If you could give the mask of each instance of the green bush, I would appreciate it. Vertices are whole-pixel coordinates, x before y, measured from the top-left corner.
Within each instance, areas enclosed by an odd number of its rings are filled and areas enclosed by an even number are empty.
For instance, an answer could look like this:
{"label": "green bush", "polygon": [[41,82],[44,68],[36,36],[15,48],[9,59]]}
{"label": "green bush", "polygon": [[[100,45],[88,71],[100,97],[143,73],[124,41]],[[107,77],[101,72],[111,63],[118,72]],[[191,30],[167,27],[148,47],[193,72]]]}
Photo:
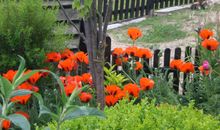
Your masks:
{"label": "green bush", "polygon": [[[145,103],[148,101],[143,100],[141,104],[133,105],[133,102],[128,103],[124,100],[115,106],[110,108],[106,108],[104,112],[106,113],[107,119],[101,119],[94,117],[79,118],[79,119],[72,121],[68,121],[64,123],[61,127],[61,129],[66,130],[78,130],[76,129],[85,130],[123,130],[121,129],[128,130],[148,130],[146,129],[153,130],[170,129],[189,130],[215,130],[220,129],[220,122],[212,116],[203,114],[202,111],[197,110],[193,108],[193,103],[190,103],[189,106],[172,106],[167,104],[163,104],[156,106],[152,103]],[[54,123],[48,123],[48,127],[52,129],[56,129]]]}
{"label": "green bush", "polygon": [[[43,9],[42,4],[42,0],[19,0],[19,2],[15,0],[9,0],[3,1],[1,0],[0,3],[0,57],[0,61],[1,71],[5,71],[9,69],[15,68],[18,62],[17,60],[17,55],[21,55],[26,59],[28,68],[36,68],[40,67],[44,62],[45,52],[49,51],[55,47],[59,47],[58,49],[64,45],[65,36],[57,36],[57,30],[61,30],[58,28],[63,28],[63,26],[61,27],[56,24],[56,19],[57,9]],[[59,43],[59,46],[56,45]]]}

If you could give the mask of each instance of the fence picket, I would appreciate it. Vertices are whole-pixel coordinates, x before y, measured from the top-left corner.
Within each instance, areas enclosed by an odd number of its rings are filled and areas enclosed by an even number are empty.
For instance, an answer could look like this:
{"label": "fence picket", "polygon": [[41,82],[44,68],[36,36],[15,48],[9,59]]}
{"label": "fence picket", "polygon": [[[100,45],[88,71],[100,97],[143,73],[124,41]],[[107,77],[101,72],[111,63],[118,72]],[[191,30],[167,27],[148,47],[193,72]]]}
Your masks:
{"label": "fence picket", "polygon": [[160,50],[158,49],[154,51],[154,55],[153,59],[154,57],[153,64],[153,68],[158,68],[159,67],[160,57],[159,58]]}
{"label": "fence picket", "polygon": [[[187,46],[185,52],[185,62],[189,62],[191,60],[192,48],[189,46]],[[182,88],[183,86],[183,93],[185,91],[186,83],[189,79],[189,74],[188,73],[184,73],[183,84]]]}
{"label": "fence picket", "polygon": [[124,0],[120,0],[120,11],[118,12],[120,12],[119,16],[119,20],[123,20],[123,16],[124,12],[123,14],[124,8]]}
{"label": "fence picket", "polygon": [[113,10],[114,14],[114,21],[117,21],[118,17],[118,2],[119,4],[118,0],[115,0],[114,12]]}
{"label": "fence picket", "polygon": [[126,6],[125,11],[125,19],[128,19],[129,11],[129,6],[130,8],[129,4],[130,6],[129,2],[130,4],[130,0],[126,0],[125,6],[126,4],[125,8]]}
{"label": "fence picket", "polygon": [[[179,90],[179,86],[180,78],[179,80],[180,76],[180,72],[178,70],[174,70],[173,75],[173,88],[177,93]],[[175,51],[174,55],[174,59],[181,59],[181,48],[176,48]]]}
{"label": "fence picket", "polygon": [[139,17],[140,5],[140,0],[136,0],[136,4],[135,13],[135,17],[138,18]]}
{"label": "fence picket", "polygon": [[145,4],[145,0],[142,0],[141,3],[141,10],[140,15],[141,17],[144,16]]}
{"label": "fence picket", "polygon": [[135,1],[137,0],[131,0],[131,7],[130,18],[134,18],[134,11]]}

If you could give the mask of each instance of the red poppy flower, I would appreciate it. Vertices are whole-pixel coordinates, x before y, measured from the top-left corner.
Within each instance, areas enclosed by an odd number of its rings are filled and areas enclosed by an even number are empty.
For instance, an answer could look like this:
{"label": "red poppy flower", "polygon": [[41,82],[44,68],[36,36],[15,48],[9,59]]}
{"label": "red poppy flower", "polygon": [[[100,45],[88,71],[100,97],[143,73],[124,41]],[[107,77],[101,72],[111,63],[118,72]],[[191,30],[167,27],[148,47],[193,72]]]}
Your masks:
{"label": "red poppy flower", "polygon": [[142,91],[146,90],[150,90],[154,87],[154,83],[155,84],[153,80],[146,78],[141,78],[140,80],[140,84],[141,90],[144,90]]}
{"label": "red poppy flower", "polygon": [[74,90],[77,86],[77,83],[76,82],[74,83],[69,84],[64,87],[64,90],[67,96],[70,96]]}
{"label": "red poppy flower", "polygon": [[83,74],[82,75],[82,80],[84,83],[88,83],[88,84],[92,85],[93,81],[92,80],[92,75],[89,73],[85,73]]}
{"label": "red poppy flower", "polygon": [[61,54],[61,58],[66,59],[72,57],[74,55],[73,51],[69,50],[71,49],[66,48]]}
{"label": "red poppy flower", "polygon": [[128,58],[126,57],[121,57],[123,58],[118,57],[120,58],[115,59],[115,64],[119,66],[123,65],[122,64],[122,63],[126,63],[128,60]]}
{"label": "red poppy flower", "polygon": [[16,96],[10,99],[12,103],[13,102],[17,102],[21,104],[25,105],[30,98],[31,96],[29,93],[28,95]]}
{"label": "red poppy flower", "polygon": [[10,120],[5,120],[5,118],[2,122],[2,125],[1,125],[3,129],[8,130],[9,130],[9,129],[11,125],[11,124]]}
{"label": "red poppy flower", "polygon": [[39,90],[39,88],[28,83],[29,82],[26,82],[22,83],[19,87],[18,85],[17,89],[24,89],[36,92],[40,91]]}
{"label": "red poppy flower", "polygon": [[145,58],[149,59],[152,58],[153,55],[151,51],[149,50],[151,49],[145,48],[139,48],[136,52],[135,56],[141,58]]}
{"label": "red poppy flower", "polygon": [[73,69],[76,70],[78,65],[77,63],[70,59],[65,59],[67,60],[60,61],[58,65],[59,70],[60,69],[62,69],[66,72],[69,72],[73,70]]}
{"label": "red poppy flower", "polygon": [[107,106],[114,106],[118,101],[118,100],[115,96],[111,95],[107,95],[105,98],[105,102]]}
{"label": "red poppy flower", "polygon": [[59,62],[61,59],[61,54],[56,52],[49,52],[51,53],[47,53],[46,56],[47,57],[46,61],[49,62]]}
{"label": "red poppy flower", "polygon": [[28,120],[30,119],[30,117],[28,113],[22,111],[19,111],[15,112],[15,114],[19,114],[23,116]]}
{"label": "red poppy flower", "polygon": [[116,85],[109,85],[105,87],[106,92],[110,95],[116,95],[121,89]]}
{"label": "red poppy flower", "polygon": [[170,67],[171,69],[175,69],[180,70],[180,68],[183,64],[184,62],[180,59],[173,59],[170,63]]}
{"label": "red poppy flower", "polygon": [[120,100],[128,96],[125,91],[118,91],[115,96],[118,100]]}
{"label": "red poppy flower", "polygon": [[12,70],[8,70],[10,71],[7,71],[7,73],[3,74],[3,78],[4,77],[10,81],[12,82],[14,77],[15,76],[17,71]]}
{"label": "red poppy flower", "polygon": [[210,30],[208,29],[201,29],[199,33],[199,35],[203,40],[208,39],[215,34]]}
{"label": "red poppy flower", "polygon": [[212,38],[213,39],[205,39],[201,44],[203,47],[211,51],[213,51],[218,49],[219,43],[218,41]]}
{"label": "red poppy flower", "polygon": [[143,68],[143,66],[140,62],[136,62],[135,70],[139,70]]}
{"label": "red poppy flower", "polygon": [[87,103],[92,99],[92,95],[90,93],[82,92],[79,97],[80,97],[81,102]]}
{"label": "red poppy flower", "polygon": [[28,81],[32,84],[35,84],[41,77],[42,76],[40,72],[36,72],[38,73],[33,74],[29,79]]}
{"label": "red poppy flower", "polygon": [[80,51],[80,52],[75,53],[75,55],[78,61],[82,63],[88,64],[89,62],[87,54],[83,53],[85,52]]}
{"label": "red poppy flower", "polygon": [[123,55],[124,53],[123,49],[121,48],[115,48],[112,53],[113,56],[119,57]]}
{"label": "red poppy flower", "polygon": [[130,83],[124,86],[124,91],[135,97],[138,97],[139,96],[140,88],[135,84]]}
{"label": "red poppy flower", "polygon": [[125,49],[125,54],[128,55],[133,56],[137,54],[135,53],[139,50],[138,49],[136,46],[131,46],[133,47],[129,47]]}
{"label": "red poppy flower", "polygon": [[186,62],[188,63],[184,63],[180,68],[180,71],[186,73],[191,73],[189,72],[194,73],[194,65],[190,62]]}
{"label": "red poppy flower", "polygon": [[205,67],[201,66],[198,68],[202,74],[206,75],[206,76],[210,74],[211,70],[210,72],[210,69],[205,69],[203,68]]}
{"label": "red poppy flower", "polygon": [[127,32],[129,37],[134,41],[143,35],[142,34],[142,33],[140,29],[135,27],[130,27],[129,29],[128,27],[128,32]]}

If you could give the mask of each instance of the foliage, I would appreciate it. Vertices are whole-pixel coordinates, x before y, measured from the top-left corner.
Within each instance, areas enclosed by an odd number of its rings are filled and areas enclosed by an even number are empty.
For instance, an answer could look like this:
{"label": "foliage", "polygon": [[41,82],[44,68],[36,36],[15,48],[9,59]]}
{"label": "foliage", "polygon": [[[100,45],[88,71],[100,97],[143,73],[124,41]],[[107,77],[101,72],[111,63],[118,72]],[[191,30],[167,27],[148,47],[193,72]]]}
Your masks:
{"label": "foliage", "polygon": [[16,55],[20,55],[24,57],[27,62],[27,66],[31,68],[37,68],[41,67],[44,63],[44,59],[45,53],[49,50],[54,48],[59,49],[64,46],[64,41],[68,39],[66,36],[58,34],[56,30],[63,32],[65,31],[60,28],[66,28],[62,25],[56,25],[56,19],[57,9],[46,9],[42,8],[42,0],[21,0],[18,2],[14,0],[8,0],[6,1],[0,1],[0,47],[1,45],[0,52],[1,52],[0,57],[1,61],[0,63],[1,69],[1,73],[8,69],[16,68],[17,62]]}
{"label": "foliage", "polygon": [[129,80],[129,79],[125,77],[125,76],[120,73],[118,74],[115,70],[114,72],[114,68],[117,66],[116,65],[110,66],[109,70],[106,66],[104,69],[105,75],[105,85],[109,85],[113,84],[119,86],[123,86],[124,83]]}
{"label": "foliage", "polygon": [[[210,115],[206,115],[201,111],[194,109],[192,101],[188,106],[174,106],[166,104],[161,104],[157,106],[154,105],[154,102],[150,103],[144,100],[139,104],[133,105],[134,101],[129,102],[129,104],[127,100],[121,100],[120,103],[110,108],[105,108],[105,111],[104,111],[108,118],[104,120],[101,120],[97,118],[83,118],[72,121],[68,121],[61,126],[62,129],[73,129],[90,130],[94,129],[105,130],[120,129],[133,130],[150,129],[154,130],[165,129],[180,129],[195,130],[220,129],[219,121]],[[53,122],[48,124],[48,126],[51,130],[55,129],[56,123]]]}

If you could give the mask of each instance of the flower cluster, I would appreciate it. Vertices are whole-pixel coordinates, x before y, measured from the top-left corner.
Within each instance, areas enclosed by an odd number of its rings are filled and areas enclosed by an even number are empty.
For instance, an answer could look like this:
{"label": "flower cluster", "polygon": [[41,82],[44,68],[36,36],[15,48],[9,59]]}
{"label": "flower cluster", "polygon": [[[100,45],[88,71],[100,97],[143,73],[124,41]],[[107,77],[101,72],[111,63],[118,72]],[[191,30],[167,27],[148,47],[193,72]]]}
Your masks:
{"label": "flower cluster", "polygon": [[[112,53],[112,55],[115,59],[115,64],[118,65],[122,65],[122,63],[125,63],[134,59],[135,58],[148,59],[152,58],[153,55],[151,51],[149,50],[151,49],[145,48],[139,48],[135,46],[130,46],[132,47],[129,47],[125,49],[119,48],[115,48]],[[136,67],[135,70],[138,70],[142,68],[143,67],[140,62],[137,61],[136,63]]]}
{"label": "flower cluster", "polygon": [[180,59],[173,59],[172,61],[171,59],[170,66],[171,69],[176,69],[180,71],[181,72],[188,73],[192,72],[190,73],[194,73],[194,64],[191,62],[184,62]]}
{"label": "flower cluster", "polygon": [[46,61],[49,62],[58,62],[58,68],[65,71],[65,72],[69,72],[73,70],[77,70],[79,64],[82,63],[88,64],[89,62],[87,54],[84,54],[86,53],[80,51],[75,53],[75,54],[70,50],[68,49],[66,49],[60,53],[58,52],[51,52],[46,54]]}
{"label": "flower cluster", "polygon": [[105,87],[106,94],[105,101],[107,106],[111,106],[115,105],[118,101],[124,98],[126,98],[130,99],[130,97],[138,98],[139,96],[140,91],[145,91],[153,89],[154,85],[154,81],[150,79],[143,77],[140,80],[139,85],[133,83],[129,83],[125,85],[124,85],[123,89],[116,85],[109,85]]}
{"label": "flower cluster", "polygon": [[219,43],[213,36],[214,34],[211,30],[207,29],[202,29],[199,31],[199,35],[202,40],[201,45],[203,47],[211,51],[214,51],[218,49]]}

